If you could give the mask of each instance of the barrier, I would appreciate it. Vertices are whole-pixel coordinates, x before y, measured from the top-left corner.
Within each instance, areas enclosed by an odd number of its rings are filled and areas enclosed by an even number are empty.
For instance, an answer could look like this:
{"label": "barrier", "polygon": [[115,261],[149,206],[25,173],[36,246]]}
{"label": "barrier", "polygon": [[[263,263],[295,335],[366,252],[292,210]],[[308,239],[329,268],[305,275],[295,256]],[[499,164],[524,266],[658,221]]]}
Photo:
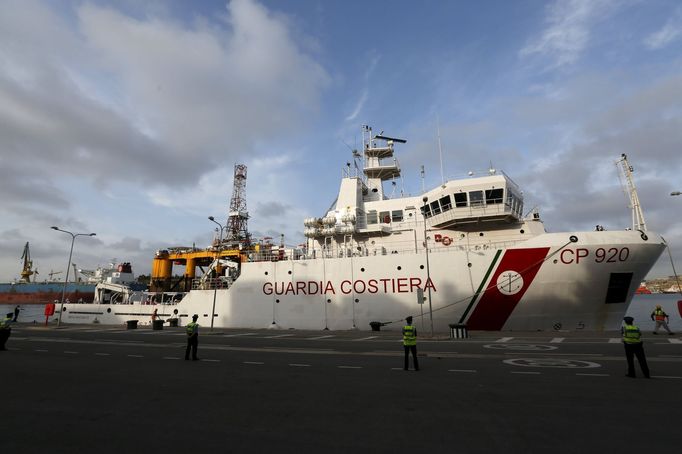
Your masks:
{"label": "barrier", "polygon": [[450,338],[453,339],[468,338],[468,332],[466,324],[449,324],[450,330]]}

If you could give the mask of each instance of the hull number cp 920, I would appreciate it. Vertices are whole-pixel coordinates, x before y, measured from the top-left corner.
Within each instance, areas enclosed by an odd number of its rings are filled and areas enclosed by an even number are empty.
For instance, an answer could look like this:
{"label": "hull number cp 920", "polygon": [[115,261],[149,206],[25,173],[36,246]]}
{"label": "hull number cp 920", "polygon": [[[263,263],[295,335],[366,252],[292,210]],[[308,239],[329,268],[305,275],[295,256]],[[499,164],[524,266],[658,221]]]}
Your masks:
{"label": "hull number cp 920", "polygon": [[578,264],[582,261],[593,261],[597,263],[612,263],[623,262],[628,259],[630,252],[628,247],[614,248],[598,248],[593,251],[591,251],[585,248],[569,249],[562,250],[560,254],[560,261],[564,264]]}

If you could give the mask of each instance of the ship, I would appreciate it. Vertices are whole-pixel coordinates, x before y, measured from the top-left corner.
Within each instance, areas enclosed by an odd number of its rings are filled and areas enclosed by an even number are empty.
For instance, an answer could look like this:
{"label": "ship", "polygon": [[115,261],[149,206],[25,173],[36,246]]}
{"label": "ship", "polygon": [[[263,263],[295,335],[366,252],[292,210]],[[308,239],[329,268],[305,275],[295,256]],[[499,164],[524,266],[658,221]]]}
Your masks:
{"label": "ship", "polygon": [[[153,259],[150,292],[117,291],[116,304],[66,304],[62,322],[120,324],[134,320],[149,324],[154,308],[162,319],[176,313],[185,324],[195,313],[204,327],[328,330],[400,329],[406,316],[413,316],[416,325],[427,332],[443,332],[460,325],[472,330],[617,330],[637,288],[667,246],[661,235],[647,230],[628,158],[624,153],[615,163],[624,176],[633,220],[632,227],[609,231],[599,225],[592,231],[547,232],[537,207],[524,214],[523,192],[514,180],[495,168],[446,181],[417,195],[406,195],[397,189],[402,169],[394,152],[407,140],[374,133],[369,125],[362,128],[362,152],[353,149],[353,161],[343,167],[338,195],[326,213],[303,220],[306,241],[294,248],[268,241],[253,241],[244,227],[249,213],[237,204],[231,204],[224,240],[220,224],[220,238],[204,249],[176,247],[158,251]],[[235,188],[245,185],[246,167],[239,172],[235,166]],[[183,278],[172,283],[173,266],[184,266]]]}
{"label": "ship", "polygon": [[[106,267],[99,267],[95,270],[79,269],[74,263],[73,270],[74,280],[65,282],[56,280],[54,276],[61,274],[61,271],[48,273],[48,279],[41,282],[34,279],[40,274],[34,267],[31,259],[29,242],[26,242],[21,258],[23,262],[23,267],[19,278],[11,282],[0,283],[0,304],[10,305],[45,304],[61,301],[63,294],[64,301],[78,303],[93,303],[97,284],[104,282],[111,282],[113,278],[118,281],[121,275],[132,277],[131,264],[127,262],[116,265],[112,262]],[[126,283],[133,285],[132,279],[126,279]]]}

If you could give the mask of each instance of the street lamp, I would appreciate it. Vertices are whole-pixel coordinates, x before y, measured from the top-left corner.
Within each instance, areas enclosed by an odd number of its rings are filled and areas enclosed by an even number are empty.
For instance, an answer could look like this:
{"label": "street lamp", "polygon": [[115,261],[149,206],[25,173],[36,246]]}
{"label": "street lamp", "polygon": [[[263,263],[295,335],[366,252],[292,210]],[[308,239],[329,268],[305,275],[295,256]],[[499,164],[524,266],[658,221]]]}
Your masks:
{"label": "street lamp", "polygon": [[682,192],[678,191],[671,192],[670,196],[677,196],[682,195]]}
{"label": "street lamp", "polygon": [[68,281],[69,274],[69,270],[71,266],[72,255],[75,239],[78,236],[95,236],[95,233],[75,233],[61,229],[56,226],[52,226],[51,229],[69,234],[72,238],[72,239],[69,257],[67,265],[66,274],[64,281],[61,298],[60,307],[60,311],[58,319],[58,327],[60,327],[63,310],[66,286]]}
{"label": "street lamp", "polygon": [[[217,288],[217,283],[215,282],[213,283],[214,289],[213,302],[212,306],[211,319],[210,331],[213,331],[214,319],[215,308]],[[222,240],[223,226],[218,222],[217,222],[213,216],[209,216],[208,219],[213,222],[219,226],[219,248],[222,248]],[[218,271],[220,253],[217,254],[216,260],[217,262],[214,268],[214,272],[217,278],[217,269]]]}
{"label": "street lamp", "polygon": [[[427,225],[427,216],[426,218],[428,197],[424,196],[422,200],[424,205],[423,206],[424,230],[424,240],[426,259],[427,281],[427,285],[430,278],[429,253],[428,250]],[[429,311],[431,331],[432,338],[434,334],[433,320],[432,309],[432,302],[431,287],[432,286],[428,285],[428,293]]]}

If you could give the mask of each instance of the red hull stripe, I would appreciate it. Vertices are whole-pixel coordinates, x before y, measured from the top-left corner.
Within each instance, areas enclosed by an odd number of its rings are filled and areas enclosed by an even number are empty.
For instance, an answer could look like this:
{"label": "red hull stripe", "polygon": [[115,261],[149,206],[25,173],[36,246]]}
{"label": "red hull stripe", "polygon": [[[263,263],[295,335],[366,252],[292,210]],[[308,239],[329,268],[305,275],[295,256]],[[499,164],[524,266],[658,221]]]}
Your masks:
{"label": "red hull stripe", "polygon": [[[543,262],[550,248],[517,249],[507,250],[488,284],[488,288],[479,301],[467,322],[468,328],[474,330],[501,330],[509,317],[514,310],[533,281]],[[502,293],[496,284],[503,273],[508,276],[510,271],[521,274],[523,283],[516,293],[508,294]],[[521,284],[521,279],[511,279],[513,286]]]}

